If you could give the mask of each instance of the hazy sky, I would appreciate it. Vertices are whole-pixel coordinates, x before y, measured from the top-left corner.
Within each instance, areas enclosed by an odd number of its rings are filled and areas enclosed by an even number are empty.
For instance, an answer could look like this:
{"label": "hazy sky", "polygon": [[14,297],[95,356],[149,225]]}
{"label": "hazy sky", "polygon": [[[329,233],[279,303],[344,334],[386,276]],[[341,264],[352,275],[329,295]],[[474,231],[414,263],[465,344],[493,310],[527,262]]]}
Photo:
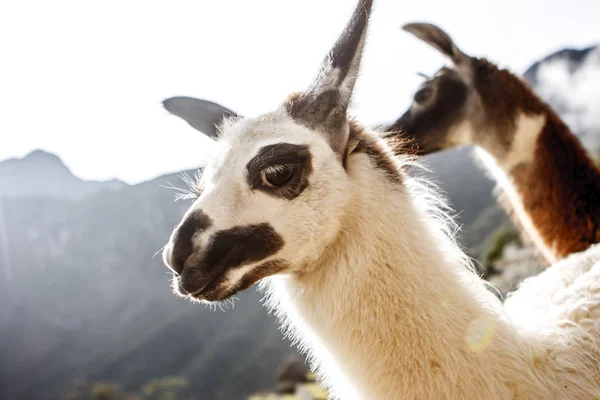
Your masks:
{"label": "hazy sky", "polygon": [[[216,100],[248,116],[274,108],[291,91],[301,89],[310,81],[320,61],[345,24],[356,0],[185,0],[151,1],[106,0],[102,1],[22,0],[1,2],[0,11],[0,159],[23,156],[36,147],[58,154],[77,176],[87,179],[120,178],[132,184],[165,173],[199,165],[211,144],[189,126],[161,109],[161,100],[174,95],[188,95]],[[404,110],[420,80],[415,71],[432,73],[444,63],[442,56],[398,27],[412,21],[434,22],[448,31],[462,50],[473,55],[483,55],[521,74],[534,60],[565,46],[580,47],[600,43],[600,1],[519,0],[490,1],[474,0],[428,1],[375,0],[375,7],[356,95],[354,113],[368,124],[392,119]]]}

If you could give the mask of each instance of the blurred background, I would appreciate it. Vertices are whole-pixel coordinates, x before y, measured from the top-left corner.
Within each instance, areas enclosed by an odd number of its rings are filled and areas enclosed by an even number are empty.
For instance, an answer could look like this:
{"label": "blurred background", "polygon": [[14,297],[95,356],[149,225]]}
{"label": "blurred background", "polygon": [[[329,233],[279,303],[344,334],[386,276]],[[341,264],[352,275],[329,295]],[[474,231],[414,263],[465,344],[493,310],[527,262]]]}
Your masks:
{"label": "blurred background", "polygon": [[[174,200],[174,192],[165,186],[184,186],[179,172],[193,173],[210,154],[211,143],[191,127],[162,109],[161,100],[179,94],[215,100],[247,116],[276,107],[290,92],[308,85],[319,63],[347,21],[355,0],[320,1],[316,0],[126,1],[25,1],[0,3],[0,232],[0,399],[15,399],[248,399],[278,398],[274,393],[295,393],[296,399],[326,398],[306,369],[304,360],[278,330],[276,322],[260,304],[261,294],[250,288],[225,312],[189,303],[171,293],[169,277],[159,255],[155,256],[190,203]],[[352,113],[365,122],[374,124],[393,120],[404,112],[422,79],[415,72],[432,74],[446,61],[432,49],[400,29],[401,24],[416,21],[433,22],[447,31],[463,51],[475,56],[484,56],[526,78],[538,94],[551,103],[594,155],[600,155],[600,2],[590,0],[560,1],[420,1],[378,0],[376,4]],[[529,249],[523,248],[518,235],[494,200],[492,184],[474,164],[465,148],[426,158],[434,179],[440,182],[458,212],[462,227],[461,242],[469,254],[480,262],[483,273],[505,293],[521,279],[541,267]]]}

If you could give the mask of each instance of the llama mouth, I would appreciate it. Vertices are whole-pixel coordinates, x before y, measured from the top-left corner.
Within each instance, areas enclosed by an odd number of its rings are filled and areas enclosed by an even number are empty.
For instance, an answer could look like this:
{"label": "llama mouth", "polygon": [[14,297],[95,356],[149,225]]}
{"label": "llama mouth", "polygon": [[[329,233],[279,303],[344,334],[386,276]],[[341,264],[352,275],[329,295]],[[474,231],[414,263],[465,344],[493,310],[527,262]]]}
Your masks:
{"label": "llama mouth", "polygon": [[[193,291],[189,291],[184,288],[182,282],[181,277],[178,277],[174,286],[176,290],[181,296],[200,301],[214,302],[223,300],[235,294],[222,285],[225,279],[226,272],[223,272],[209,279],[205,285],[197,285],[200,289]],[[190,286],[197,286],[193,284]]]}

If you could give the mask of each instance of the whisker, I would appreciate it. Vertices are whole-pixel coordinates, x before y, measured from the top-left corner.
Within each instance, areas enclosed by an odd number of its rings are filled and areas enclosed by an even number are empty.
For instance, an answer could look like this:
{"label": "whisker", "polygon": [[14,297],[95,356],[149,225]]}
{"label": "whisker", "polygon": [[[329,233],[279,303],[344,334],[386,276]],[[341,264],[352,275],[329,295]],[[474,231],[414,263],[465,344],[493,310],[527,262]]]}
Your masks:
{"label": "whisker", "polygon": [[161,252],[163,251],[166,246],[167,245],[163,245],[152,257],[153,260],[156,256],[157,255]]}

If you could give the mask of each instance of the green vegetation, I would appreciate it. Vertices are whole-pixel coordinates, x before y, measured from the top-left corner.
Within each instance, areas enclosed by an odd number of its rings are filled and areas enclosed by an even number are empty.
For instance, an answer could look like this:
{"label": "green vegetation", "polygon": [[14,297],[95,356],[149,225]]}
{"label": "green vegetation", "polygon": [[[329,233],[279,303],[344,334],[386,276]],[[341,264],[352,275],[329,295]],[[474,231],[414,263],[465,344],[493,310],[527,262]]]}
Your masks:
{"label": "green vegetation", "polygon": [[491,242],[484,256],[484,261],[487,266],[501,258],[505,247],[511,243],[516,243],[521,247],[522,243],[520,235],[512,226],[504,226],[496,231],[492,237]]}
{"label": "green vegetation", "polygon": [[181,393],[189,384],[186,378],[180,377],[164,377],[166,378],[154,379],[142,385],[140,393],[128,393],[122,390],[119,385],[111,382],[95,382],[91,383],[81,382],[75,382],[72,389],[68,392],[62,395],[61,400],[179,400]]}

